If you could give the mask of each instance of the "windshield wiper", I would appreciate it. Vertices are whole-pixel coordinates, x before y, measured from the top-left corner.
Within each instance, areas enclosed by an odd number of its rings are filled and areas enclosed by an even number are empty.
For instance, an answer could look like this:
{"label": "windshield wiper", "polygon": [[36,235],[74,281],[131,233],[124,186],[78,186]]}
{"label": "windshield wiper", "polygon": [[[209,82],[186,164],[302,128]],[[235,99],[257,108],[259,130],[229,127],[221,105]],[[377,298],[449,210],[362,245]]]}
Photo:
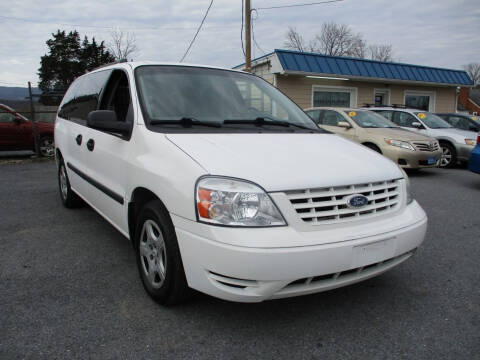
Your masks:
{"label": "windshield wiper", "polygon": [[164,119],[166,120],[159,119],[155,119],[150,121],[150,125],[179,125],[185,128],[190,128],[193,126],[201,126],[214,127],[218,128],[222,127],[222,124],[217,122],[211,122],[198,120],[190,117],[183,117],[180,119]]}
{"label": "windshield wiper", "polygon": [[[275,120],[271,118],[267,117],[258,117],[254,119],[242,120],[224,120],[222,124],[251,124],[260,127],[266,125],[273,126],[290,127],[290,126],[313,131],[317,129],[310,128],[306,126],[296,124],[285,121]],[[265,120],[269,118],[271,120]]]}

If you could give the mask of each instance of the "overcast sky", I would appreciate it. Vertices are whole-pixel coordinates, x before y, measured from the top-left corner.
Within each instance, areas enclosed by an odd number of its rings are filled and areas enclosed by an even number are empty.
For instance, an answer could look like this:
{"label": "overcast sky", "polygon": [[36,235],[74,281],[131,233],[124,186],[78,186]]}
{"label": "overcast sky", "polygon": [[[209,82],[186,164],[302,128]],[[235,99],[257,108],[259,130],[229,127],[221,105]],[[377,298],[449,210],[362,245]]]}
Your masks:
{"label": "overcast sky", "polygon": [[[84,35],[109,42],[112,27],[135,33],[139,50],[134,60],[179,61],[186,49],[211,0],[114,0],[69,0],[53,1],[16,0],[0,2],[0,86],[24,85],[30,79],[36,86],[40,57],[48,51],[45,43],[57,29],[77,30]],[[253,45],[253,56],[259,56],[276,48],[282,48],[288,26],[294,26],[308,41],[320,29],[323,22],[332,21],[350,25],[355,32],[360,32],[369,43],[389,43],[393,45],[395,57],[402,62],[450,68],[459,68],[469,62],[480,62],[480,4],[478,0],[346,0],[336,3],[283,9],[259,10],[254,14],[254,36],[261,50]],[[231,67],[244,61],[240,41],[241,15],[241,0],[215,0],[204,25],[185,62]],[[252,7],[257,8],[289,4],[310,3],[316,0],[252,0]]]}

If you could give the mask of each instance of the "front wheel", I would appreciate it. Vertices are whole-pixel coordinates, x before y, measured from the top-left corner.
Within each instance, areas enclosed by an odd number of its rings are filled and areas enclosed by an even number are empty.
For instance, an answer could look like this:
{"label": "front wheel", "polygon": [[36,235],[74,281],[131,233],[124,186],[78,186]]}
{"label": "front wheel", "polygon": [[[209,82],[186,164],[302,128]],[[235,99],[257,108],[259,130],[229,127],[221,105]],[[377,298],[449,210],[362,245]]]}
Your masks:
{"label": "front wheel", "polygon": [[136,222],[135,240],[137,260],[137,265],[143,285],[147,292],[154,300],[163,305],[174,305],[183,302],[188,296],[190,292],[187,284],[177,240],[173,225],[166,209],[160,201],[155,200],[146,204],[141,210]]}
{"label": "front wheel", "polygon": [[52,158],[55,154],[55,150],[53,137],[49,136],[45,136],[40,139],[39,143],[39,147],[40,153],[43,157],[47,157]]}
{"label": "front wheel", "polygon": [[457,159],[456,157],[456,153],[455,149],[451,144],[447,143],[441,143],[440,145],[442,150],[442,154],[440,162],[440,167],[445,168],[449,168],[453,167],[456,163]]}

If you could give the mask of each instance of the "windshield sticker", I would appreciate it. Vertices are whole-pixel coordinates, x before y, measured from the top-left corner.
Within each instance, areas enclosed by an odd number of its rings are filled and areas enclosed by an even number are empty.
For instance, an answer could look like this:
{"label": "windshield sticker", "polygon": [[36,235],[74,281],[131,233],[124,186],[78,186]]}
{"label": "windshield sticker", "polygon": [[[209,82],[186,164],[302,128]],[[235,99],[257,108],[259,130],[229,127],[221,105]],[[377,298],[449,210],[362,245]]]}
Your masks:
{"label": "windshield sticker", "polygon": [[419,113],[417,116],[419,117],[417,118],[424,119],[426,118],[426,114],[422,113]]}
{"label": "windshield sticker", "polygon": [[476,116],[472,116],[472,120],[475,120],[475,122],[478,118]]}
{"label": "windshield sticker", "polygon": [[356,112],[355,111],[351,111],[347,114],[351,117],[352,117],[356,116]]}

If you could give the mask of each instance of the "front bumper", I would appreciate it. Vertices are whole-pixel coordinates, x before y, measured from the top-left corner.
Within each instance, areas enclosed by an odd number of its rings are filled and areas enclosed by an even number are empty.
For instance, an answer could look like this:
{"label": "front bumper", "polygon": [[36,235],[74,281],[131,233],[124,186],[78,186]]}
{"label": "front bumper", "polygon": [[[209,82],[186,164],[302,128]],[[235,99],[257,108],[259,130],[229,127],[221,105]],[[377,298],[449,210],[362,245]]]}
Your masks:
{"label": "front bumper", "polygon": [[465,144],[455,144],[455,146],[457,154],[457,160],[462,161],[468,161],[471,153],[473,152],[474,146],[470,146]]}
{"label": "front bumper", "polygon": [[[377,275],[397,265],[407,259],[424,240],[427,223],[426,215],[417,203],[413,202],[400,213],[390,219],[387,226],[379,224],[372,233],[355,236],[355,226],[346,226],[335,230],[337,240],[322,244],[323,230],[305,233],[295,230],[291,226],[278,228],[250,229],[216,227],[198,223],[172,215],[186,275],[190,287],[210,295],[227,300],[242,302],[258,302],[269,299],[308,294],[327,290],[357,282]],[[251,245],[268,240],[274,243],[300,244],[305,242],[305,237],[317,237],[319,245],[280,247],[254,247]],[[234,239],[235,245],[225,242],[227,237]]]}
{"label": "front bumper", "polygon": [[477,145],[472,152],[470,156],[469,163],[469,170],[473,172],[478,173],[480,174],[480,146],[478,145]]}
{"label": "front bumper", "polygon": [[[425,151],[421,151],[417,150],[413,151],[392,146],[386,146],[381,149],[384,156],[390,159],[403,168],[411,169],[431,167],[437,167],[441,158],[442,154],[441,148],[433,152]],[[435,162],[429,165],[429,158],[434,158]]]}

